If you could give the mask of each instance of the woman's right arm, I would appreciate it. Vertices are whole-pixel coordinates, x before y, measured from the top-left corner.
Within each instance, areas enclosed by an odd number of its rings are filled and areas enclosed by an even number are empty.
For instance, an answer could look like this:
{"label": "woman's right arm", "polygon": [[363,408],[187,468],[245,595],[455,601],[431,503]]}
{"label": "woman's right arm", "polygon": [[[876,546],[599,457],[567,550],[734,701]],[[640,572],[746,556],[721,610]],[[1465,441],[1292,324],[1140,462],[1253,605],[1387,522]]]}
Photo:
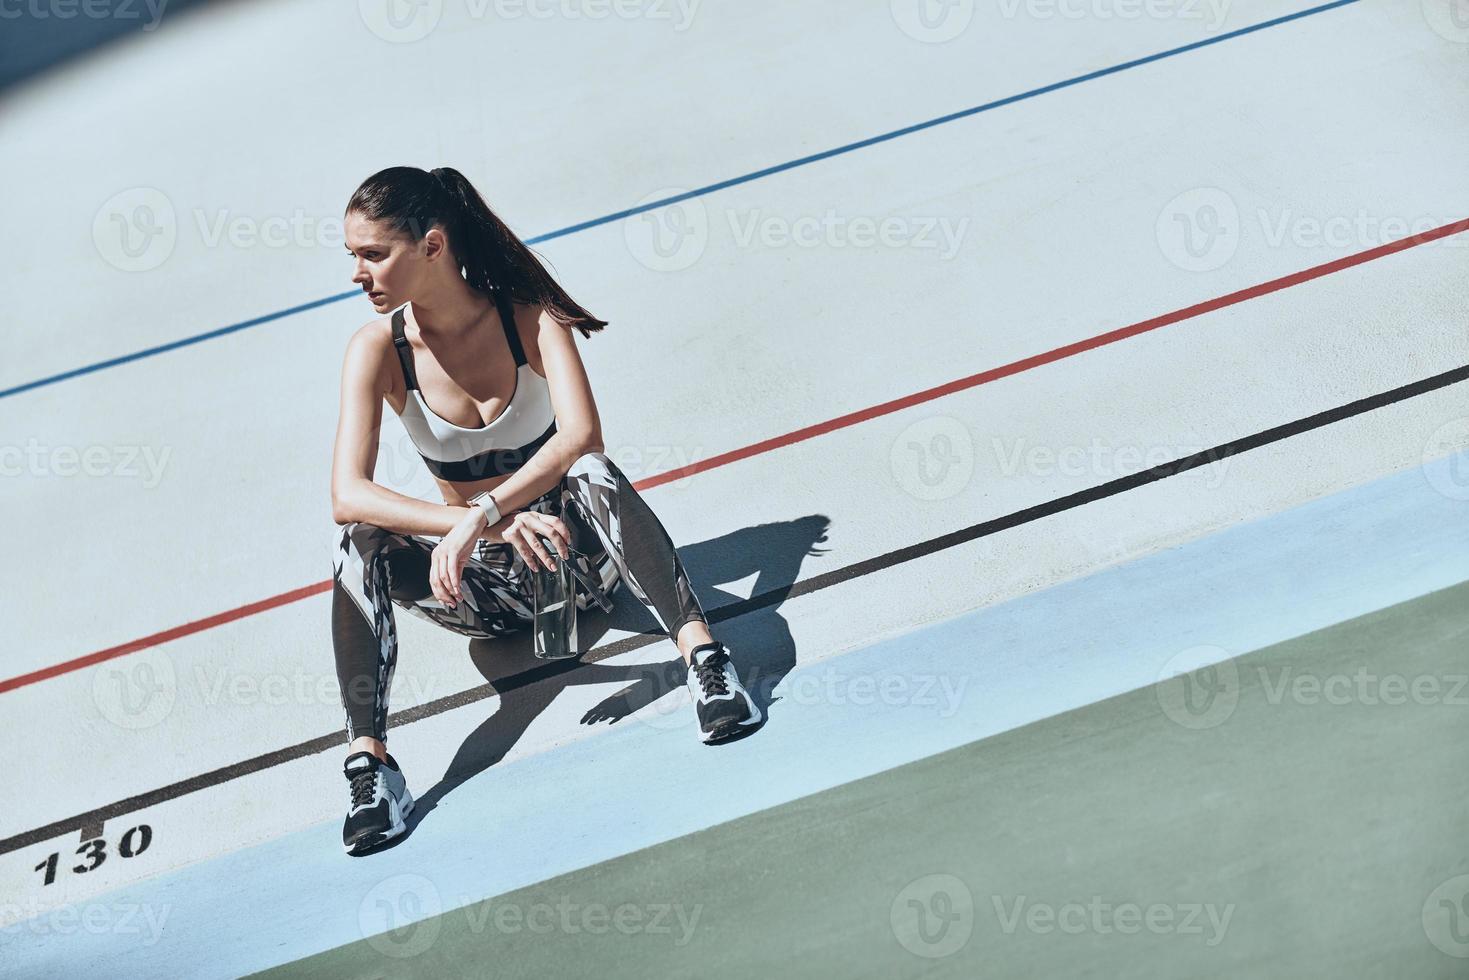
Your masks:
{"label": "woman's right arm", "polygon": [[333,520],[340,525],[359,521],[401,533],[444,536],[465,518],[471,508],[434,503],[398,493],[373,482],[377,457],[391,341],[381,322],[375,320],[356,332],[347,345],[342,371],[338,422],[332,459],[331,496]]}

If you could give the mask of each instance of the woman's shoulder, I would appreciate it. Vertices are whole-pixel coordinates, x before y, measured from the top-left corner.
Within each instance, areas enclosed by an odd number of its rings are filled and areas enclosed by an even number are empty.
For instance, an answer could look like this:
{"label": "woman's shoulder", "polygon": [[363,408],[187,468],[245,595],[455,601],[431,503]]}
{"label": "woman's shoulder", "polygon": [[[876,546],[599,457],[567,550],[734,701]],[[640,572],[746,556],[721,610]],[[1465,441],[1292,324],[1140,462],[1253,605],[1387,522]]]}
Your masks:
{"label": "woman's shoulder", "polygon": [[393,351],[391,315],[373,318],[360,326],[348,340],[344,356],[344,372],[362,372],[374,379],[376,389],[385,395],[393,390],[393,373],[387,370]]}
{"label": "woman's shoulder", "polygon": [[508,300],[514,322],[513,326],[529,364],[536,373],[544,377],[545,373],[540,351],[539,336],[543,322],[555,323],[545,306],[537,302],[518,302],[513,299]]}

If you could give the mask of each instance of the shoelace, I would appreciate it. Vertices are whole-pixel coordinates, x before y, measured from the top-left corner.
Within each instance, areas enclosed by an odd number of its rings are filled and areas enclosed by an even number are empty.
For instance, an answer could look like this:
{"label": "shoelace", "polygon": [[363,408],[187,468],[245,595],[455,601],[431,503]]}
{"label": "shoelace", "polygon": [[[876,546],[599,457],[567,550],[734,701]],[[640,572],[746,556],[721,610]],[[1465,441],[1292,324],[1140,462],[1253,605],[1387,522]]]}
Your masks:
{"label": "shoelace", "polygon": [[705,660],[694,668],[705,696],[710,697],[727,694],[728,690],[724,668],[729,659],[728,654],[720,650],[708,655]]}
{"label": "shoelace", "polygon": [[370,802],[375,794],[377,773],[375,769],[368,768],[350,777],[351,799],[353,807],[364,805]]}

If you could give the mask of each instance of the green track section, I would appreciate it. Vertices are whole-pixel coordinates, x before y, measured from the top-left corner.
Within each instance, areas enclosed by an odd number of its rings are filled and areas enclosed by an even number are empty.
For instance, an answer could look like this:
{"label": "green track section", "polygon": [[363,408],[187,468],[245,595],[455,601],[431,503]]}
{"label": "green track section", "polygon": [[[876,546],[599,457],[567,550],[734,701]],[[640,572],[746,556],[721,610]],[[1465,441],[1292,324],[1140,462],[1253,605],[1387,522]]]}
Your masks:
{"label": "green track section", "polygon": [[[465,976],[522,977],[965,977],[1466,977],[1469,969],[1469,596],[1469,582],[1232,660],[1211,671],[1182,676],[284,966],[265,975],[327,977]],[[789,765],[822,765],[793,751]]]}

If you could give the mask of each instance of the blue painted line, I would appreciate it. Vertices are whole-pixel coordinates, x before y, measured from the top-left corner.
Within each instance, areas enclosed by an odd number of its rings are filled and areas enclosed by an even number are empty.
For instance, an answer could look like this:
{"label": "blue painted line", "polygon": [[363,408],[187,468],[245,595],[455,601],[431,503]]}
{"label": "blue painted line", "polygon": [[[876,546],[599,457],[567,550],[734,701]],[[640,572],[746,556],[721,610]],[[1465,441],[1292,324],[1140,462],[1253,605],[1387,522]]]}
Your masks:
{"label": "blue painted line", "polygon": [[[592,737],[488,771],[456,789],[404,844],[367,859],[347,859],[339,851],[339,824],[332,821],[117,890],[80,905],[131,916],[135,931],[49,928],[45,917],[0,930],[0,966],[36,976],[237,976],[370,936],[1110,697],[1155,683],[1176,653],[1206,643],[1228,658],[1469,580],[1469,502],[1444,495],[1430,485],[1454,486],[1451,464],[1469,466],[1469,452],[1463,452],[1072,581],[796,669],[779,685],[771,720],[761,734],[718,749],[697,744],[692,715],[682,728],[625,720]],[[396,752],[420,793],[437,774],[414,773],[411,732]],[[876,697],[886,684],[900,686],[907,696]],[[872,679],[864,697],[850,684],[858,678]],[[474,711],[464,714],[466,731],[479,720]]]}
{"label": "blue painted line", "polygon": [[[1361,1],[1335,0],[1321,5],[1098,70],[800,158],[568,226],[525,240],[528,245],[538,244],[677,203],[833,157],[1111,75]],[[245,321],[0,390],[2,398],[184,347],[325,305],[361,295],[361,289],[354,289]]]}

